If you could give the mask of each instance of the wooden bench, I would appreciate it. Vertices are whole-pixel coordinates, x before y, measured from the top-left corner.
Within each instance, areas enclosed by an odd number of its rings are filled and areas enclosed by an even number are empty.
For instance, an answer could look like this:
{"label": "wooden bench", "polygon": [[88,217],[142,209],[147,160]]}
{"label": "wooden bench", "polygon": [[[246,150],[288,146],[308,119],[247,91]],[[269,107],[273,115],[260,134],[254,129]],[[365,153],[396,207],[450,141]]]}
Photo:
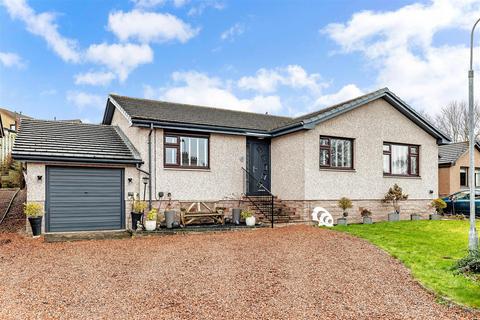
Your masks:
{"label": "wooden bench", "polygon": [[182,225],[185,226],[205,219],[210,220],[214,223],[223,224],[225,223],[224,219],[225,215],[223,209],[212,209],[214,206],[214,204],[209,206],[204,202],[190,202],[188,203],[181,203],[181,207],[180,220]]}

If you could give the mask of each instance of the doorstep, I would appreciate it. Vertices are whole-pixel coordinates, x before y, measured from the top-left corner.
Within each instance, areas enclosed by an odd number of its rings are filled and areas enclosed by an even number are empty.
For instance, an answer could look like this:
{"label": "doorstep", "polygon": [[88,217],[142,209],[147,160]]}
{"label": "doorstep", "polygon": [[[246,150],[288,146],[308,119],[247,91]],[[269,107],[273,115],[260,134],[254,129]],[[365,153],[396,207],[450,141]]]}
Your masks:
{"label": "doorstep", "polygon": [[89,231],[67,232],[61,232],[45,233],[44,238],[45,242],[63,242],[68,241],[91,240],[114,239],[120,239],[132,237],[131,236],[130,232],[126,230],[110,230],[106,231]]}

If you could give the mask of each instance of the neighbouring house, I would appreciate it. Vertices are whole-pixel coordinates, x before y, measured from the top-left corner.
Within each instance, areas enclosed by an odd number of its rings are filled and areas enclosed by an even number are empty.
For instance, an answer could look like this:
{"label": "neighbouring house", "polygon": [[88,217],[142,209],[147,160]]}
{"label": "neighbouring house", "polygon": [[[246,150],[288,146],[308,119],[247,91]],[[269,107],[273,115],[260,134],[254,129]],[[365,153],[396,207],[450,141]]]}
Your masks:
{"label": "neighbouring house", "polygon": [[402,205],[402,217],[406,219],[411,212],[428,213],[430,201],[438,195],[438,146],[449,142],[448,138],[389,90],[384,88],[316,112],[293,118],[133,98],[111,94],[108,98],[102,125],[66,123],[24,119],[13,152],[14,158],[26,162],[27,200],[45,205],[46,216],[44,230],[48,232],[63,231],[122,229],[129,227],[131,202],[134,194],[152,201],[153,207],[158,205],[159,193],[171,194],[173,207],[178,210],[180,202],[195,201],[215,202],[228,208],[253,205],[273,193],[276,207],[296,220],[310,221],[312,210],[318,206],[326,208],[337,218],[341,213],[336,201],[343,196],[351,198],[354,204],[349,218],[353,221],[360,221],[359,208],[371,209],[374,220],[384,220],[392,208],[382,200],[389,187],[397,182],[410,197]]}
{"label": "neighbouring house", "polygon": [[[469,179],[469,141],[446,144],[439,146],[438,175],[439,183],[439,188],[438,190],[439,196],[446,196],[456,192],[468,189],[470,184]],[[480,145],[477,141],[475,145],[475,152],[474,156],[475,160],[475,187],[480,187]]]}
{"label": "neighbouring house", "polygon": [[2,164],[9,159],[14,141],[16,136],[17,129],[21,118],[30,118],[30,117],[17,112],[11,111],[4,108],[0,108],[1,129],[0,150],[0,163]]}

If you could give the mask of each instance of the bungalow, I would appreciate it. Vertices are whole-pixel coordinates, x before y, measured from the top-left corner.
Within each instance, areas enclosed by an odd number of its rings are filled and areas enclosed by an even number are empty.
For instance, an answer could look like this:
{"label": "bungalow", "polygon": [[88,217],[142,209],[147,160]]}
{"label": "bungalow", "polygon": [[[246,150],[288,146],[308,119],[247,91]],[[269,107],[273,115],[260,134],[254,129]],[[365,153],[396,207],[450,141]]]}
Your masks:
{"label": "bungalow", "polygon": [[227,208],[253,205],[259,211],[263,196],[275,195],[275,206],[288,213],[290,219],[309,221],[313,208],[321,205],[338,217],[337,200],[345,195],[353,200],[351,219],[359,220],[358,208],[364,207],[372,210],[375,221],[385,219],[391,208],[381,201],[390,186],[397,182],[410,197],[402,206],[405,219],[412,212],[426,213],[431,199],[437,197],[438,183],[438,145],[449,142],[448,138],[389,90],[384,88],[316,112],[293,118],[126,97],[112,94],[108,96],[102,125],[66,123],[24,119],[13,152],[14,158],[26,162],[27,200],[44,204],[46,213],[44,232],[88,230],[124,229],[129,225],[132,196],[138,194],[156,208],[161,195],[171,194],[174,208],[179,208],[179,202],[195,201],[214,202]]}

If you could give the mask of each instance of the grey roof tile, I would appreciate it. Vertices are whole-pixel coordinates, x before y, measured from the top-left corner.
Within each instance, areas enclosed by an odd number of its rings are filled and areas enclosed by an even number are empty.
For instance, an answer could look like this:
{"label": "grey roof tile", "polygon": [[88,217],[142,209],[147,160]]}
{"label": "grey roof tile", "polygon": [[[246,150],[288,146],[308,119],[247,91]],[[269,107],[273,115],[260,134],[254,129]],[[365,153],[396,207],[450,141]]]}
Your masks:
{"label": "grey roof tile", "polygon": [[[462,155],[468,151],[469,145],[469,141],[459,142],[442,145],[439,146],[438,154],[439,160],[439,165],[446,165],[448,164],[453,165]],[[477,150],[480,150],[480,146],[478,141],[475,146]]]}
{"label": "grey roof tile", "polygon": [[41,160],[56,159],[75,160],[94,162],[137,163],[141,162],[137,151],[124,141],[125,137],[119,135],[115,126],[87,124],[55,121],[36,120],[23,118],[21,121],[20,129],[15,141],[12,152],[14,159],[22,160],[37,159]]}
{"label": "grey roof tile", "polygon": [[136,98],[129,97],[111,94],[110,96],[117,102],[132,119],[154,120],[178,123],[185,123],[223,127],[238,128],[253,130],[266,131],[286,124],[291,122],[292,118],[265,114],[237,111],[218,108],[207,107],[176,103]]}

